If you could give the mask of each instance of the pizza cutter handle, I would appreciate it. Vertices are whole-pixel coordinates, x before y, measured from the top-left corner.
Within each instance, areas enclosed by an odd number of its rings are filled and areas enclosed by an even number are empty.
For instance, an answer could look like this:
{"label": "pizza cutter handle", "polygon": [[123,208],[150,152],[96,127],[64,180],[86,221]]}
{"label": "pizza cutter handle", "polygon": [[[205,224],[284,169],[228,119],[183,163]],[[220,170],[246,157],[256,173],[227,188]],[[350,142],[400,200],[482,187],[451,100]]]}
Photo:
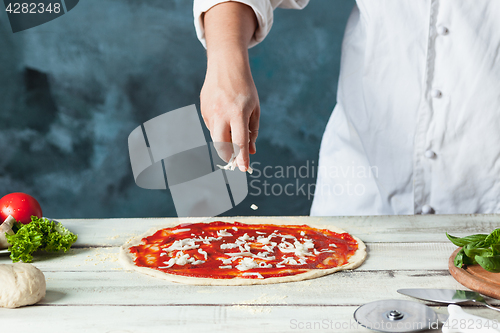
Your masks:
{"label": "pizza cutter handle", "polygon": [[458,305],[450,304],[448,307],[449,316],[447,321],[443,324],[442,331],[444,333],[500,333],[500,322],[491,320],[481,317],[472,315],[467,313]]}

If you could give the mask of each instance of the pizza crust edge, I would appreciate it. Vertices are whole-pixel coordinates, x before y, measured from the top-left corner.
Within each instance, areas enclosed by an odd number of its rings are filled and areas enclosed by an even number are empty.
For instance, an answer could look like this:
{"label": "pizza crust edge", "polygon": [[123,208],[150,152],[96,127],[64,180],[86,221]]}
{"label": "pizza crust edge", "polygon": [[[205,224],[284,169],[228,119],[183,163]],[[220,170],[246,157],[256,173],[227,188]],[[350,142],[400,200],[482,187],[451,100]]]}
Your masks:
{"label": "pizza crust edge", "polygon": [[[288,276],[259,279],[236,278],[230,279],[219,279],[194,277],[165,273],[152,268],[136,266],[134,262],[135,258],[134,254],[130,253],[129,248],[138,245],[142,243],[142,239],[151,235],[162,229],[172,227],[180,223],[173,223],[175,224],[152,228],[142,235],[134,237],[120,247],[119,260],[124,267],[147,275],[173,282],[192,285],[209,286],[209,285],[218,286],[226,286],[247,285],[270,284],[292,282],[296,282],[316,278],[334,273],[343,270],[351,270],[360,266],[365,260],[367,255],[365,243],[357,237],[351,234],[351,235],[358,243],[358,248],[345,265],[328,269],[311,269],[305,272]],[[337,227],[322,225],[322,226],[306,224],[311,227],[321,229],[326,229],[338,233],[344,233],[347,232]],[[274,223],[253,223],[243,222],[246,224],[266,224],[281,225]],[[292,224],[282,224],[283,227]]]}

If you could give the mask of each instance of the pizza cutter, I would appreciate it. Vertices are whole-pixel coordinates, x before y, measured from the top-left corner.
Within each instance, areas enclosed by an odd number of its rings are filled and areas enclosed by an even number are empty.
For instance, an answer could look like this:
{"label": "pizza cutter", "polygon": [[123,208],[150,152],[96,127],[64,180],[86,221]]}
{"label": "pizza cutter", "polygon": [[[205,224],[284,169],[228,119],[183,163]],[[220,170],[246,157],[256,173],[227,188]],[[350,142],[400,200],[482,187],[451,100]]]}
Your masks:
{"label": "pizza cutter", "polygon": [[366,328],[381,332],[415,332],[438,328],[440,322],[445,322],[448,316],[438,314],[429,307],[423,304],[415,302],[403,300],[382,300],[365,304],[359,307],[354,313],[354,319],[361,325]]}
{"label": "pizza cutter", "polygon": [[[493,321],[466,313],[457,305],[451,304],[447,307],[449,315],[436,313],[429,307],[423,304],[415,302],[403,300],[382,300],[365,304],[359,307],[354,314],[354,319],[361,325],[366,328],[381,332],[416,332],[437,329],[442,324],[442,332],[453,333],[459,332],[464,333],[474,332],[475,333],[500,333],[499,325],[498,321]],[[459,323],[466,323],[467,325],[462,325]]]}

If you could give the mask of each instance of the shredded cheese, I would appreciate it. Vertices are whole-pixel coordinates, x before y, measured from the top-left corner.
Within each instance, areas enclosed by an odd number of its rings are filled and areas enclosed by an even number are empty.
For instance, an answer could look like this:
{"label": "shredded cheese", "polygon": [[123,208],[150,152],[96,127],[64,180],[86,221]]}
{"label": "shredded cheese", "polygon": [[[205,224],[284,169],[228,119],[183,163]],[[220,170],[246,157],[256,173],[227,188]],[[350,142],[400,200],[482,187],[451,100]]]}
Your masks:
{"label": "shredded cheese", "polygon": [[255,255],[250,252],[240,252],[236,253],[225,253],[225,254],[233,257],[236,256],[253,256]]}
{"label": "shredded cheese", "polygon": [[165,262],[163,263],[167,265],[168,266],[159,267],[160,269],[164,269],[172,267],[174,264],[183,266],[189,263],[194,264],[192,265],[197,265],[205,263],[205,261],[201,260],[197,260],[193,257],[192,257],[188,254],[181,251],[180,251],[176,253],[176,256]]}
{"label": "shredded cheese", "polygon": [[256,272],[245,272],[247,273],[243,273],[242,276],[258,276],[256,277],[262,279],[264,278],[260,273]]}
{"label": "shredded cheese", "polygon": [[260,265],[251,258],[245,257],[247,258],[243,258],[236,267],[238,270],[243,271],[258,267]]}
{"label": "shredded cheese", "polygon": [[198,249],[198,252],[203,255],[204,255],[205,259],[206,261],[208,257],[208,256],[207,252],[201,249]]}
{"label": "shredded cheese", "polygon": [[230,233],[226,231],[228,230],[225,229],[223,230],[221,230],[217,231],[217,236],[227,237],[234,236]]}
{"label": "shredded cheese", "polygon": [[303,244],[297,240],[292,245],[290,242],[282,240],[282,241],[278,246],[279,250],[283,253],[294,253],[297,257],[313,256],[313,254],[309,252],[309,249],[314,248],[314,243],[309,239],[305,239]]}
{"label": "shredded cheese", "polygon": [[284,264],[293,265],[301,265],[306,264],[306,263],[305,259],[299,259],[299,261],[298,261],[291,257],[284,257],[282,261],[280,263],[276,264],[276,267],[284,267]]}
{"label": "shredded cheese", "polygon": [[224,250],[225,249],[230,249],[238,247],[240,245],[233,243],[224,243],[220,245],[220,248]]}
{"label": "shredded cheese", "polygon": [[[240,252],[223,252],[224,257],[216,259],[221,261],[220,269],[230,269],[235,268],[241,271],[246,271],[255,268],[272,268],[273,264],[277,268],[283,268],[289,265],[296,266],[307,264],[306,257],[317,255],[326,252],[335,252],[334,249],[323,248],[319,251],[316,249],[313,240],[305,237],[305,232],[300,230],[300,240],[296,237],[289,234],[281,234],[276,229],[273,233],[266,236],[266,232],[256,231],[257,236],[250,236],[246,233],[236,239],[234,243],[225,243],[220,244],[220,250],[234,249],[238,249]],[[199,243],[211,245],[212,241],[220,240],[224,238],[234,236],[226,229],[222,229],[216,231],[217,237],[205,236],[201,236],[183,239],[174,241],[169,247],[163,248],[163,252],[159,255],[172,257],[163,263],[167,266],[157,267],[161,269],[166,269],[176,265],[182,266],[187,264],[198,265],[205,263],[208,259],[208,253],[201,248]],[[276,260],[275,251],[276,246],[282,254],[289,253],[295,255],[292,257],[283,257],[281,262],[274,264],[265,261]],[[197,252],[204,256],[204,260],[200,260],[182,251],[197,249]],[[245,272],[241,276],[256,276],[259,278],[263,278],[261,274],[254,272]],[[172,231],[175,233],[190,231],[191,229],[187,228]],[[281,240],[279,243],[272,241],[274,237]],[[231,229],[238,232],[238,228],[233,226]],[[336,244],[329,244],[330,247],[336,248]],[[261,248],[261,252],[255,251]],[[251,252],[252,248],[256,253]]]}
{"label": "shredded cheese", "polygon": [[[223,166],[219,165],[216,166],[219,167],[221,169],[225,170],[229,170],[234,171],[237,165],[236,159],[236,155],[233,153],[227,165]],[[249,166],[247,170],[248,173],[251,174],[253,173],[253,169]]]}
{"label": "shredded cheese", "polygon": [[256,238],[252,236],[251,237],[247,235],[249,234],[246,233],[242,236],[238,237],[238,240],[244,241],[253,240]]}
{"label": "shredded cheese", "polygon": [[195,239],[185,238],[187,239],[176,240],[170,247],[162,249],[164,250],[162,251],[166,251],[183,250],[194,249],[199,247],[199,245],[195,244]]}
{"label": "shredded cheese", "polygon": [[192,230],[188,228],[184,229],[182,229],[172,230],[172,233],[179,233],[187,231],[188,231]]}
{"label": "shredded cheese", "polygon": [[259,267],[264,268],[272,268],[272,264],[267,264],[264,262],[260,262],[259,265]]}

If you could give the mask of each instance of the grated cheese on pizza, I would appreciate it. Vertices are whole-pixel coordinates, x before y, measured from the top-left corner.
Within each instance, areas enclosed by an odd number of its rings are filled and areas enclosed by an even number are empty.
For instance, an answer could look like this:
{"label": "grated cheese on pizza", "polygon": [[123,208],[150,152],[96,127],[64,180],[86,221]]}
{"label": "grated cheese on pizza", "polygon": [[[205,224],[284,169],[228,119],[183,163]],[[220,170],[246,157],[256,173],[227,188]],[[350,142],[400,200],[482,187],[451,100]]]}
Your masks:
{"label": "grated cheese on pizza", "polygon": [[127,250],[135,256],[134,262],[137,266],[150,268],[170,274],[200,278],[223,279],[263,279],[300,274],[312,270],[328,269],[345,265],[358,248],[358,243],[349,233],[337,233],[327,229],[319,229],[304,225],[289,225],[285,226],[266,224],[254,224],[218,222],[184,224],[169,228],[160,229],[150,236],[143,238],[139,245],[132,246]]}

